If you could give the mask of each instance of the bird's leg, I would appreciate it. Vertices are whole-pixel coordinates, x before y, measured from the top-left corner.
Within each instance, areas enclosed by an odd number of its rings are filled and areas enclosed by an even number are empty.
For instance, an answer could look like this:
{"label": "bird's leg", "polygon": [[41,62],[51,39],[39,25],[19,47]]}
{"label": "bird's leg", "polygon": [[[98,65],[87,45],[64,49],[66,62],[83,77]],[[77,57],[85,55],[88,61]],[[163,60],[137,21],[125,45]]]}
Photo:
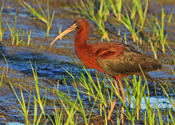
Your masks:
{"label": "bird's leg", "polygon": [[[107,119],[110,120],[111,120],[111,116],[115,106],[118,98],[116,97],[113,102],[111,106],[111,108],[109,112],[108,111],[108,115]],[[114,84],[119,95],[120,95],[120,93],[117,82],[115,78],[113,78],[114,82]]]}
{"label": "bird's leg", "polygon": [[113,78],[114,82],[114,84],[119,95],[120,95],[120,93],[117,82],[115,78]]}
{"label": "bird's leg", "polygon": [[[125,101],[125,93],[123,89],[122,81],[120,80],[118,80],[118,82],[120,86],[122,97],[124,103]],[[124,106],[122,106],[121,111],[121,124],[125,124],[124,121]]]}

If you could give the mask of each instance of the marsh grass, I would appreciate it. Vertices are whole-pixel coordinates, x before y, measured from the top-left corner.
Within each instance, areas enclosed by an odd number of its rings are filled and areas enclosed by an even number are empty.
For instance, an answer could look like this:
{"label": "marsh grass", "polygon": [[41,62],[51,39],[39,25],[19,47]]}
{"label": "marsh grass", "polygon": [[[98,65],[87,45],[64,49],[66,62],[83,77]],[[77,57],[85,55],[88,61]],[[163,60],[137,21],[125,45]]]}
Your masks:
{"label": "marsh grass", "polygon": [[159,22],[157,15],[156,17],[152,16],[152,24],[148,23],[150,24],[152,28],[153,34],[152,38],[155,39],[156,39],[156,44],[161,45],[162,51],[164,55],[165,53],[165,47],[167,44],[166,39],[167,41],[168,34],[165,34],[165,13],[163,7],[162,10],[161,21]]}
{"label": "marsh grass", "polygon": [[[125,117],[129,123],[134,125],[137,120],[140,120],[140,115],[144,115],[144,125],[151,124],[149,125],[160,124],[175,124],[174,115],[174,111],[170,108],[163,110],[159,107],[156,106],[154,107],[150,104],[151,100],[147,81],[148,80],[144,79],[144,84],[141,77],[132,76],[131,82],[129,78],[124,78],[123,84],[126,84],[126,89],[125,91],[128,98],[128,103],[123,102],[122,98],[117,91],[113,83],[113,79],[107,75],[107,81],[103,75],[100,76],[96,74],[94,75],[88,70],[85,68],[79,68],[75,75],[71,72],[64,69],[72,79],[74,85],[70,87],[76,90],[76,97],[73,97],[69,88],[66,83],[67,89],[66,93],[59,90],[59,81],[58,84],[58,88],[55,92],[55,96],[59,97],[59,105],[53,104],[54,108],[53,112],[54,120],[51,116],[46,110],[47,100],[49,98],[48,91],[52,92],[52,89],[39,83],[38,79],[37,70],[33,68],[31,64],[33,74],[33,78],[35,89],[35,93],[29,91],[23,87],[19,87],[20,92],[18,94],[13,86],[13,85],[10,81],[9,83],[18,101],[20,108],[16,108],[24,117],[26,125],[31,124],[42,124],[41,120],[44,116],[45,120],[45,125],[49,119],[51,123],[56,125],[59,124],[76,124],[83,123],[87,125],[90,124],[91,119],[94,118],[93,111],[98,109],[99,115],[105,119],[104,125],[108,123],[107,119],[107,115],[113,100],[117,97],[121,104],[123,104],[125,109]],[[109,8],[111,7],[115,16],[132,34],[134,41],[139,41],[138,31],[144,28],[147,12],[148,0],[146,0],[145,9],[144,11],[140,0],[133,0],[132,10],[128,11],[123,5],[121,0],[115,2],[119,2],[114,5],[112,0],[108,3],[104,0],[100,1],[100,5],[98,10],[95,10],[95,2],[91,0],[85,2],[81,1],[81,7],[77,2],[76,5],[80,12],[85,15],[97,25],[101,31],[103,35],[102,39],[109,39],[107,33],[105,29],[105,22],[109,13]],[[163,8],[160,22],[157,17],[153,17],[153,24],[151,25],[154,36],[157,40],[154,44],[150,38],[149,42],[155,57],[157,60],[157,53],[158,43],[162,46],[162,52],[165,48],[163,46],[167,46],[173,55],[175,54],[172,48],[167,44],[166,40],[167,36],[164,31],[165,29],[165,13]],[[47,2],[47,13],[46,15],[38,0],[37,2],[40,12],[36,12],[29,4],[24,2],[23,0],[19,0],[20,4],[40,20],[41,20],[47,24],[47,36],[49,36],[49,31],[54,18],[54,13],[50,17],[49,6],[49,0]],[[12,26],[6,21],[9,30],[11,34],[12,41],[12,45],[17,45],[23,41],[24,32],[22,31],[22,27],[17,28],[17,14]],[[175,91],[168,86],[169,82],[165,83],[169,89],[169,92],[163,87],[165,86],[160,85],[166,98],[168,98],[172,105],[175,110],[175,101],[172,95],[175,94]],[[7,66],[7,68],[4,68],[1,74],[0,86],[2,86],[5,72],[5,70],[7,74],[8,70],[8,62],[4,56]],[[146,110],[142,111],[140,106],[142,97],[144,98],[146,106]],[[119,111],[114,110],[114,114],[117,115],[114,119],[116,119],[118,124],[120,124],[120,115]],[[33,105],[33,122],[31,122],[31,118],[29,118],[30,108]],[[5,30],[2,29],[2,23],[0,20],[0,39],[3,35]],[[30,44],[31,31],[27,31],[28,45]],[[140,22],[139,23],[135,17],[136,13],[138,13]],[[41,92],[41,91],[41,87],[45,89],[44,97]],[[124,7],[126,13],[122,15],[122,9]],[[24,91],[28,93],[28,99],[24,95]],[[0,19],[2,16],[2,12],[3,8],[2,6],[0,13]],[[60,33],[63,27],[59,25],[59,31]],[[167,118],[167,123],[163,120],[165,115]],[[171,14],[168,22],[170,22],[173,14]],[[85,96],[84,95],[88,96],[88,100],[84,100]],[[133,109],[131,109],[130,104],[134,104]],[[141,28],[137,31],[134,29],[138,26],[138,28]],[[88,102],[90,109],[86,108]],[[125,34],[125,43],[127,43],[126,38]],[[69,81],[68,80],[65,76],[65,81]],[[172,68],[172,72],[175,77],[175,75]],[[143,93],[147,90],[147,94]],[[86,110],[90,110],[88,114]],[[80,117],[81,121],[78,120]],[[131,88],[130,83],[132,86]]]}
{"label": "marsh grass", "polygon": [[165,24],[164,20],[165,16],[164,9],[162,9],[161,23],[161,25],[159,25],[159,24],[156,19],[156,22],[159,30],[157,32],[159,36],[158,41],[160,41],[160,43],[162,47],[163,54],[165,54],[165,50],[166,40],[168,35],[166,34],[165,33],[165,26],[164,22]]}
{"label": "marsh grass", "polygon": [[[168,108],[168,110],[163,110],[159,109],[156,105],[152,108],[150,101],[150,94],[147,81],[144,77],[145,82],[144,85],[141,77],[133,76],[130,82],[128,78],[124,78],[124,83],[126,84],[126,88],[125,92],[127,96],[128,100],[128,104],[122,100],[121,96],[117,91],[113,83],[113,79],[108,76],[106,77],[110,81],[106,81],[102,75],[99,79],[99,75],[95,74],[95,78],[91,73],[91,72],[84,68],[80,68],[76,71],[76,75],[74,75],[69,71],[63,68],[68,74],[68,75],[72,77],[73,84],[73,88],[66,84],[67,88],[67,92],[61,92],[59,89],[59,81],[58,86],[54,93],[59,97],[59,107],[53,102],[54,109],[50,115],[45,109],[47,98],[49,98],[47,91],[54,91],[46,86],[44,86],[38,82],[37,71],[31,64],[34,79],[35,89],[36,94],[31,92],[33,91],[29,91],[22,87],[20,87],[20,92],[18,95],[13,86],[14,85],[10,83],[12,89],[22,109],[16,107],[23,115],[25,120],[25,124],[40,124],[42,118],[45,118],[44,124],[48,123],[49,121],[53,124],[78,124],[83,123],[87,125],[91,124],[91,120],[97,116],[93,116],[94,109],[98,108],[99,114],[100,116],[104,117],[104,124],[108,124],[107,115],[114,98],[117,97],[120,101],[120,103],[124,105],[125,111],[125,118],[128,118],[127,122],[134,125],[137,120],[140,120],[140,115],[144,115],[144,125],[148,124],[152,125],[157,124],[166,124],[164,120],[163,120],[165,115],[167,116],[167,120],[169,124],[174,123],[174,115],[172,109]],[[164,93],[174,107],[175,109],[175,101],[166,91],[163,86],[161,86]],[[33,105],[34,109],[33,122],[31,122],[31,116],[29,117],[29,111],[32,104],[33,99]],[[142,112],[140,105],[142,97],[144,98],[146,105],[146,110]],[[44,98],[41,98],[40,87],[45,90]],[[115,117],[118,125],[120,122],[120,113]],[[24,96],[23,91],[27,92],[29,96],[26,102],[26,96]],[[72,95],[72,89],[76,89],[76,97]],[[167,87],[175,94],[175,91],[170,88],[167,83]],[[84,95],[88,96],[88,100],[84,101]],[[133,104],[133,108],[131,110],[130,106],[131,102]],[[91,109],[86,107],[88,102]],[[143,92],[147,90],[147,95]],[[162,116],[162,110],[165,113]],[[81,121],[77,119],[82,118]],[[114,115],[116,112],[114,109]],[[45,116],[49,116],[46,119]],[[132,87],[129,85],[132,84]]]}
{"label": "marsh grass", "polygon": [[108,1],[112,3],[110,4],[113,12],[116,18],[120,21],[121,19],[122,12],[123,4],[124,0],[109,0],[111,1]]}
{"label": "marsh grass", "polygon": [[7,25],[10,32],[10,33],[12,40],[12,45],[14,45],[16,36],[17,32],[18,33],[16,28],[17,18],[17,14],[15,17],[15,22],[12,22],[14,26],[12,28],[6,20],[6,23]]}
{"label": "marsh grass", "polygon": [[120,22],[131,32],[132,36],[134,42],[139,42],[139,38],[137,34],[138,33],[135,29],[136,25],[135,27],[136,23],[137,22],[132,21],[130,17],[127,9],[125,7],[125,15],[126,13],[125,17],[123,14],[121,17],[121,18]]}
{"label": "marsh grass", "polygon": [[158,58],[157,57],[157,44],[153,45],[153,41],[152,43],[151,39],[148,40],[149,42],[154,55],[154,57],[157,61]]}
{"label": "marsh grass", "polygon": [[[44,117],[45,117],[45,110],[46,98],[41,99],[41,96],[39,92],[38,80],[36,70],[34,70],[32,65],[31,64],[33,74],[34,76],[35,88],[37,96],[34,96],[36,95],[30,92],[32,91],[29,91],[25,88],[20,85],[19,84],[20,94],[18,94],[14,88],[12,83],[10,81],[9,83],[17,99],[19,104],[20,104],[21,109],[16,107],[17,106],[13,106],[22,114],[23,114],[25,122],[26,125],[28,125],[32,124],[31,120],[29,116],[29,112],[31,109],[32,102],[31,101],[33,98],[33,124],[35,125],[39,125],[41,122],[41,118]],[[23,91],[27,92],[28,94],[28,100],[26,100],[26,96],[24,96]],[[38,110],[38,107],[40,107],[40,110]],[[46,92],[45,95],[47,94]],[[45,124],[47,121],[46,119],[46,121]],[[41,113],[40,111],[41,109]]]}
{"label": "marsh grass", "polygon": [[5,68],[3,68],[0,78],[0,88],[2,86],[3,82],[4,75],[5,71]]}
{"label": "marsh grass", "polygon": [[175,56],[175,52],[173,51],[172,47],[171,47],[166,43],[167,48],[168,48],[173,56]]}
{"label": "marsh grass", "polygon": [[[74,81],[75,87],[77,94],[77,95],[76,99],[73,98],[71,94],[69,89],[68,88],[68,93],[63,93],[59,91],[56,90],[55,93],[59,98],[60,99],[60,103],[62,106],[62,108],[57,108],[57,107],[54,103],[54,109],[53,113],[54,119],[52,118],[50,114],[49,115],[45,109],[45,108],[47,100],[47,92],[48,90],[51,91],[51,89],[43,86],[38,82],[37,71],[37,70],[33,68],[32,63],[31,66],[33,74],[36,94],[31,92],[21,86],[19,86],[20,92],[20,94],[17,93],[14,88],[12,83],[11,82],[9,83],[19,103],[21,108],[16,108],[18,107],[14,106],[17,110],[23,114],[25,120],[25,124],[28,125],[32,123],[36,125],[37,125],[44,122],[40,120],[43,118],[45,118],[44,124],[46,124],[50,119],[50,122],[56,125],[59,124],[63,124],[67,125],[72,124],[85,123],[86,125],[90,125],[89,124],[91,118],[92,112],[96,103],[96,101],[94,101],[94,103],[91,108],[91,110],[88,116],[85,108],[83,104],[84,103],[80,95],[83,92],[77,88],[76,83],[78,81]],[[29,119],[29,111],[31,110],[30,108],[32,104],[32,98],[33,100],[33,122],[31,122],[31,115]],[[45,87],[45,91],[44,98],[41,98],[40,88],[38,88],[42,86],[44,89]],[[84,120],[78,121],[78,118],[80,115],[77,115],[77,111],[78,112],[80,113]],[[26,96],[24,96],[23,91],[27,92],[29,96],[27,101]],[[38,106],[41,109],[39,110],[38,111]],[[47,114],[48,118],[45,117]]]}
{"label": "marsh grass", "polygon": [[[23,0],[18,0],[18,1],[22,7],[29,11],[30,13],[37,17],[37,18],[45,23],[47,23],[47,21],[43,16],[41,13],[43,12],[43,9],[39,10],[42,11],[38,13],[33,7]],[[39,5],[40,7],[40,2]]]}
{"label": "marsh grass", "polygon": [[2,19],[2,13],[4,4],[4,0],[3,1],[0,12],[0,41],[4,40],[3,39],[4,34],[5,30],[6,29],[2,27],[2,22],[3,24]]}
{"label": "marsh grass", "polygon": [[53,113],[54,119],[50,117],[52,116],[48,115],[49,118],[52,124],[53,125],[59,125],[63,124],[63,116],[64,118],[63,113],[63,108],[59,108],[55,105],[54,104],[54,109]]}
{"label": "marsh grass", "polygon": [[[45,110],[44,106],[45,108],[46,99],[44,98],[42,99],[40,95],[39,83],[38,80],[37,73],[37,69],[34,69],[31,62],[30,62],[33,74],[35,85],[37,96],[37,100],[43,115],[45,116],[45,112],[44,108]],[[35,66],[36,68],[36,63]]]}
{"label": "marsh grass", "polygon": [[30,96],[27,104],[26,106],[26,101],[25,101],[23,93],[20,87],[20,96],[18,96],[17,92],[16,92],[11,83],[9,83],[17,99],[19,104],[20,104],[21,108],[22,109],[20,109],[16,107],[15,107],[19,112],[20,110],[21,114],[23,114],[25,120],[25,124],[28,125],[30,123],[29,118],[29,109],[30,101],[31,97]]}
{"label": "marsh grass", "polygon": [[[133,41],[138,43],[141,44],[142,44],[142,39],[140,37],[140,32],[142,32],[143,31],[145,27],[144,27],[146,19],[148,4],[148,0],[146,0],[145,4],[145,8],[143,11],[143,6],[140,0],[132,0],[132,8],[129,8],[129,6],[123,4],[123,0],[118,0],[120,1],[111,1],[111,7],[116,18],[115,19],[125,26],[131,33],[132,35]],[[138,13],[138,18],[136,18],[136,14]]]}
{"label": "marsh grass", "polygon": [[31,35],[32,31],[30,30],[31,31],[26,30],[27,38],[27,45],[30,45],[31,37]]}
{"label": "marsh grass", "polygon": [[[22,113],[20,114],[23,114],[25,122],[26,125],[30,125],[32,123],[30,118],[29,115],[30,115],[29,113],[31,109],[30,109],[32,104],[31,103],[31,98],[33,97],[33,122],[34,125],[39,125],[41,123],[41,119],[43,115],[43,113],[38,110],[38,106],[39,102],[36,96],[35,97],[35,93],[34,95],[30,92],[26,90],[27,89],[22,87],[22,86],[19,87],[20,91],[20,94],[18,94],[14,88],[12,83],[11,82],[9,83],[17,99],[19,104],[20,104],[21,109],[16,107],[17,106],[13,106],[20,112]],[[24,90],[29,94],[28,99],[27,101],[25,96],[24,98],[23,90]],[[42,105],[44,105],[43,103]]]}
{"label": "marsh grass", "polygon": [[148,85],[146,86],[147,88],[148,95],[146,95],[148,96],[144,95],[144,98],[146,106],[145,119],[145,125],[147,124],[154,125],[155,123],[155,118],[156,112],[155,114],[155,109],[152,108],[150,104],[150,94],[149,90]]}
{"label": "marsh grass", "polygon": [[[5,73],[7,77],[8,73],[8,69],[9,70],[8,66],[8,62],[4,54],[0,51],[0,53],[3,57],[6,65],[7,66],[3,69],[6,70],[6,73]],[[4,71],[3,72],[4,74]],[[2,82],[2,79],[1,80]]]}
{"label": "marsh grass", "polygon": [[24,8],[28,11],[34,16],[38,19],[44,22],[47,26],[46,37],[49,37],[49,33],[52,26],[53,21],[54,19],[55,13],[54,11],[50,17],[50,11],[49,0],[47,0],[47,14],[45,13],[43,8],[41,6],[40,2],[37,0],[36,1],[37,4],[39,9],[39,12],[38,12],[29,4],[23,0],[18,0],[18,1],[23,8]]}
{"label": "marsh grass", "polygon": [[[7,25],[9,29],[12,40],[12,45],[14,45],[15,39],[16,36],[14,32],[16,31],[16,23],[14,24],[14,28],[11,28],[8,22],[6,20]],[[16,18],[15,16],[15,20],[16,22]]]}
{"label": "marsh grass", "polygon": [[[143,12],[143,7],[141,1],[139,0],[133,0],[133,3],[132,1],[134,8],[133,6],[134,10],[133,8],[134,12],[134,13],[137,12],[138,12],[139,16],[139,19],[137,20],[139,20],[137,24],[138,24],[140,29],[138,30],[142,30],[144,27],[144,26],[146,19],[147,12],[148,6],[148,0],[145,1],[145,5],[144,10]],[[135,17],[135,15],[136,14],[133,14],[134,16],[132,16],[132,12],[131,13],[131,19],[134,19]]]}
{"label": "marsh grass", "polygon": [[[91,77],[91,73],[84,68],[83,69],[83,70],[79,68],[77,74],[78,74],[77,76],[73,76],[69,71],[65,70],[68,74],[72,77],[75,84],[76,87],[76,84],[79,80],[79,82],[80,86],[86,91],[79,90],[82,93],[86,94],[88,96],[90,104],[92,104],[96,102],[97,101],[99,105],[100,103],[106,107],[107,107],[107,101],[106,103],[107,97],[105,90],[104,86],[106,86],[106,85],[103,80],[101,84],[100,82],[97,76],[96,75],[97,80],[96,82],[94,81],[92,75]],[[100,114],[102,115],[102,110],[100,110],[101,113]],[[77,87],[76,88],[76,90],[78,90]],[[94,102],[91,101],[94,100]],[[106,94],[104,94],[105,92]],[[77,80],[78,78],[78,81]]]}
{"label": "marsh grass", "polygon": [[[160,84],[161,87],[166,97],[167,97],[171,104],[174,109],[175,109],[175,100],[172,95],[169,95],[163,86]],[[168,84],[166,84],[166,88],[168,89],[168,92],[175,93],[175,90],[168,86]],[[175,77],[175,74],[173,70],[172,71],[172,72]]]}
{"label": "marsh grass", "polygon": [[170,23],[172,19],[173,15],[175,9],[174,8],[169,16],[168,23]]}
{"label": "marsh grass", "polygon": [[[161,84],[162,81],[159,81],[159,84],[163,91],[165,97],[169,100],[170,104],[166,104],[168,105],[167,108],[168,109],[161,108],[161,105],[159,108],[156,104],[155,107],[155,109],[157,113],[156,112],[157,116],[156,114],[157,120],[155,121],[158,121],[160,125],[169,124],[173,124],[175,123],[172,113],[174,112],[173,109],[175,109],[175,99],[172,97],[174,96],[167,93],[175,93],[174,89],[173,89],[168,85],[170,84],[168,80],[164,81],[168,83],[163,87]],[[159,98],[156,99],[159,101]],[[163,117],[162,114],[165,114]],[[155,87],[156,89],[156,84]],[[175,75],[174,73],[173,75]],[[166,91],[165,89],[166,87]]]}
{"label": "marsh grass", "polygon": [[[136,76],[133,76],[132,80],[133,86],[134,89],[132,90],[127,79],[125,79],[126,85],[127,85],[127,89],[128,91],[126,92],[129,100],[130,99],[131,99],[135,105],[133,112],[130,112],[130,109],[125,103],[122,99],[122,98],[117,91],[113,83],[113,80],[109,77],[108,76],[109,82],[109,83],[104,81],[103,79],[99,79],[97,75],[96,76],[96,82],[94,82],[93,78],[90,72],[84,68],[82,69],[84,70],[80,69],[79,70],[78,76],[74,77],[69,71],[68,74],[74,79],[79,79],[81,87],[83,87],[85,91],[84,94],[88,95],[90,103],[92,99],[97,100],[98,100],[98,103],[96,104],[100,105],[98,108],[100,112],[100,115],[105,117],[106,124],[107,122],[107,114],[106,110],[102,110],[102,106],[103,107],[108,110],[110,110],[106,107],[109,105],[111,106],[114,98],[117,97],[124,106],[126,111],[125,115],[127,118],[128,119],[134,123],[135,119],[136,116],[137,118],[138,121],[139,119],[139,113],[141,109],[140,106],[141,100],[144,94],[145,86],[145,85],[141,87],[141,77],[139,77],[139,81],[136,80]],[[110,88],[109,84],[110,82],[111,86]],[[104,114],[106,115],[101,115]]]}
{"label": "marsh grass", "polygon": [[25,44],[30,45],[32,31],[26,30],[24,32],[23,26],[24,28],[24,26],[28,20],[25,21],[24,24],[23,23],[20,27],[16,26],[19,24],[17,24],[17,20],[18,16],[17,15],[17,11],[15,17],[14,21],[8,22],[5,18],[7,26],[10,32],[11,40],[11,44],[14,45],[18,46],[19,44],[24,43],[26,36],[27,38],[27,43]]}
{"label": "marsh grass", "polygon": [[77,111],[75,107],[76,107],[77,102],[78,98],[72,103],[74,104],[70,107],[69,105],[65,105],[65,104],[61,98],[61,103],[67,115],[67,119],[65,123],[66,125],[71,124],[76,124],[77,120],[76,122],[77,119],[74,119],[74,115],[75,115]]}
{"label": "marsh grass", "polygon": [[139,120],[139,114],[141,107],[141,100],[144,94],[145,87],[146,83],[142,86],[142,80],[140,76],[138,80],[137,80],[135,75],[132,76],[132,81],[133,89],[130,87],[128,82],[125,78],[125,82],[127,86],[127,95],[129,100],[129,104],[130,104],[132,99],[133,102],[131,102],[135,104],[134,110],[135,108],[136,116],[136,120]]}
{"label": "marsh grass", "polygon": [[[4,73],[6,77],[8,73],[8,62],[6,58],[2,52],[0,50],[0,53],[3,57],[6,64],[6,67],[3,68],[0,78],[1,78],[0,81],[0,87],[1,87],[3,83]],[[5,72],[6,72],[6,73],[5,74]]]}
{"label": "marsh grass", "polygon": [[[50,16],[50,10],[49,6],[50,8],[49,4],[49,0],[47,0],[47,16],[45,15],[43,11],[42,12],[44,16],[47,21],[46,25],[47,23],[47,29],[46,36],[49,37],[49,33],[52,26],[53,20],[54,20],[55,12],[52,13],[52,16]],[[41,6],[39,6],[40,9],[41,10],[42,10]],[[37,1],[38,5],[39,5],[39,1],[38,3]]]}
{"label": "marsh grass", "polygon": [[110,5],[110,2],[109,2],[105,0],[97,1],[101,3],[97,3],[99,4],[99,8],[97,9],[95,4],[96,4],[94,0],[89,0],[85,2],[84,2],[81,0],[80,3],[82,4],[78,4],[76,1],[75,4],[79,11],[78,13],[80,13],[84,15],[94,22],[98,27],[100,30],[102,35],[103,35],[101,38],[102,42],[104,40],[102,39],[107,39],[108,41],[110,40],[107,32],[105,29],[105,22],[107,19],[108,14],[109,16],[109,9],[108,9]]}
{"label": "marsh grass", "polygon": [[17,13],[15,16],[14,22],[12,21],[9,25],[9,23],[6,19],[6,23],[10,32],[10,34],[12,41],[12,45],[18,45],[24,41],[23,39],[24,35],[24,33],[26,32],[22,31],[22,29],[24,25],[24,24],[19,28],[17,28]]}

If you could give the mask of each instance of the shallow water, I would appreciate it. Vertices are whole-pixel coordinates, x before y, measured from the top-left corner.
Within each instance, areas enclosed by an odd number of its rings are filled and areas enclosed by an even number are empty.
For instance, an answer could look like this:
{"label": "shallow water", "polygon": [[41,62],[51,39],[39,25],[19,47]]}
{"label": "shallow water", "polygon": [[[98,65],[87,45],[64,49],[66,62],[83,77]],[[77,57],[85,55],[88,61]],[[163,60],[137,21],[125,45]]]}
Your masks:
{"label": "shallow water", "polygon": [[[152,108],[167,109],[169,108],[175,111],[175,110],[168,98],[166,98],[162,96],[157,96],[155,97],[153,96],[149,98],[150,99],[149,102],[150,100],[150,105]],[[142,110],[146,110],[146,105],[145,100],[143,97],[141,100],[141,108]],[[135,107],[134,103],[134,100],[131,100],[131,105],[130,106],[131,108],[135,108],[134,105]],[[148,102],[148,97],[146,97],[147,102]],[[126,102],[128,102],[128,101],[126,98]]]}
{"label": "shallow water", "polygon": [[9,122],[5,125],[25,125],[23,123],[15,122]]}

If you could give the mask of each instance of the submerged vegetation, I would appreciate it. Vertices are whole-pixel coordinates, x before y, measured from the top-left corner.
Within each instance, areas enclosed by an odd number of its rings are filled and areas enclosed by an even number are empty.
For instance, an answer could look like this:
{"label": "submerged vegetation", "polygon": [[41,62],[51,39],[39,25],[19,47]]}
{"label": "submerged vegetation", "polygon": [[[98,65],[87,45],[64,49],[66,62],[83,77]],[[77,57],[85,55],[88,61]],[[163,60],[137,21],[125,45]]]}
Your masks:
{"label": "submerged vegetation", "polygon": [[[65,22],[54,22],[59,14],[62,14],[61,9],[56,10],[50,0],[38,1],[40,0],[34,0],[35,4],[32,1],[18,0],[16,1],[28,16],[21,20],[24,15],[20,17],[23,13],[16,10],[10,21],[5,14],[6,5],[3,1],[0,11],[0,35],[2,64],[7,64],[2,66],[0,74],[0,90],[5,86],[10,86],[18,103],[12,107],[23,115],[23,119],[18,121],[26,123],[26,125],[31,124],[37,125],[38,124],[86,124],[108,124],[107,115],[114,99],[117,97],[118,101],[112,116],[115,124],[120,124],[120,110],[121,104],[124,104],[125,112],[125,122],[129,124],[137,124],[137,123],[154,125],[155,124],[175,124],[175,89],[175,69],[174,65],[175,63],[175,47],[174,43],[175,38],[171,27],[175,27],[174,10],[168,13],[162,5],[157,12],[151,13],[150,0],[134,0],[130,1],[126,0],[98,0],[76,1],[73,7],[71,4],[71,9],[67,9],[68,7],[64,5],[69,14],[79,15],[74,17],[68,16],[65,20],[73,20],[80,15],[92,21],[96,27],[90,31],[90,42],[94,34],[101,37],[101,41],[107,40],[108,41],[113,40],[116,36],[127,44],[132,44],[140,50],[152,55],[154,58],[167,65],[168,69],[163,69],[164,73],[159,76],[154,76],[154,82],[150,83],[147,79],[135,76],[123,78],[127,98],[126,102],[122,102],[122,97],[118,94],[113,84],[113,80],[109,76],[84,68],[74,62],[70,62],[68,67],[61,66],[65,63],[60,63],[61,69],[55,71],[56,60],[50,61],[51,57],[47,58],[42,55],[44,59],[41,61],[39,57],[31,58],[30,56],[35,56],[35,52],[31,53],[29,57],[25,57],[22,61],[31,61],[24,67],[32,67],[27,72],[23,71],[27,76],[31,74],[30,80],[23,78],[25,82],[18,80],[9,80],[14,77],[10,72],[8,62],[19,61],[16,65],[21,65],[20,55],[9,55],[5,52],[3,47],[10,46],[21,46],[29,48],[33,46],[37,54],[46,51],[58,53],[65,53],[65,48],[52,49],[48,48],[51,34],[50,30],[56,28],[56,32],[62,30]],[[29,29],[26,25],[32,26],[37,24],[38,19],[40,23],[45,22],[38,30]],[[45,74],[40,76],[36,64],[40,63],[46,67],[38,69],[43,69]],[[60,77],[53,76],[50,78],[42,78],[50,75],[50,66]],[[37,39],[40,35],[44,28],[43,44],[36,42],[43,39]],[[128,34],[117,36],[116,32],[124,29]],[[120,27],[117,31],[112,27]],[[163,102],[162,104],[161,98],[167,99]],[[156,100],[152,102],[153,96]],[[42,83],[48,80],[47,84]],[[48,65],[53,62],[53,66]],[[166,108],[163,106],[165,101]],[[70,54],[69,51],[65,54]],[[40,82],[41,78],[44,81]],[[0,117],[4,118],[1,114]],[[98,29],[96,33],[95,29]],[[64,86],[64,89],[60,88]],[[12,65],[12,70],[14,70]]]}

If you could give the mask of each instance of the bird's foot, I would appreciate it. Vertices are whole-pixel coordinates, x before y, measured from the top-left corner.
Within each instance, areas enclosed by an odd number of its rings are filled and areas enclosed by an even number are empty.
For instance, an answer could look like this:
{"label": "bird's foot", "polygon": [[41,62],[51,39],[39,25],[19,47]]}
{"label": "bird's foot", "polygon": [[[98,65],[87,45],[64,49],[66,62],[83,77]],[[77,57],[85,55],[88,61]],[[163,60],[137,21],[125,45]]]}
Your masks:
{"label": "bird's foot", "polygon": [[110,118],[112,117],[108,117],[107,119],[109,123],[110,122],[114,125],[114,121]]}
{"label": "bird's foot", "polygon": [[53,89],[52,92],[53,97],[55,95],[55,91],[57,90]]}
{"label": "bird's foot", "polygon": [[[110,122],[110,124],[113,123],[111,124],[115,125],[114,121],[110,118],[107,118],[108,122]],[[126,125],[124,121],[121,121],[120,125]]]}
{"label": "bird's foot", "polygon": [[122,125],[126,125],[125,122],[121,122],[120,124]]}
{"label": "bird's foot", "polygon": [[121,125],[125,125],[124,119],[124,115],[121,115],[121,119],[120,123]]}

